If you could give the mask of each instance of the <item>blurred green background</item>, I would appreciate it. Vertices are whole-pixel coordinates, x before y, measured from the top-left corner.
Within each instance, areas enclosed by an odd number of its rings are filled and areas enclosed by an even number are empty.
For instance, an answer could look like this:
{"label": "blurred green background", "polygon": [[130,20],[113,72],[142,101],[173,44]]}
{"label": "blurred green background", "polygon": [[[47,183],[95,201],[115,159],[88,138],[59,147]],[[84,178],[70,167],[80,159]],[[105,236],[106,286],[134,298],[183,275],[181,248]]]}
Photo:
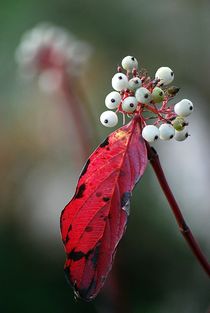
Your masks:
{"label": "blurred green background", "polygon": [[[35,26],[38,22],[49,21],[68,30],[80,39],[92,45],[94,52],[88,63],[81,82],[89,99],[99,134],[90,145],[91,150],[108,134],[108,130],[99,125],[98,118],[104,108],[104,97],[111,89],[110,80],[124,55],[135,55],[141,66],[146,67],[152,76],[159,66],[169,66],[175,71],[175,85],[182,87],[177,99],[188,98],[194,102],[195,110],[190,121],[190,132],[192,136],[184,143],[159,143],[154,146],[159,152],[168,179],[187,221],[206,254],[210,260],[210,192],[210,144],[209,140],[210,98],[210,2],[193,0],[127,1],[65,0],[1,1],[0,18],[1,23],[0,32],[0,165],[1,172],[0,208],[0,245],[1,249],[0,266],[0,313],[22,312],[76,313],[83,312],[114,313],[111,302],[102,294],[92,303],[75,302],[71,290],[64,279],[63,266],[65,257],[59,233],[59,214],[72,195],[83,161],[80,157],[80,146],[71,116],[67,117],[59,99],[41,92],[35,81],[26,84],[19,78],[14,58],[14,53],[23,32]],[[149,166],[146,173],[136,188],[132,201],[131,214],[126,234],[119,246],[116,261],[115,271],[122,294],[121,301],[128,303],[127,313],[207,313],[210,305],[210,290],[209,281],[181,236],[165,199]]]}

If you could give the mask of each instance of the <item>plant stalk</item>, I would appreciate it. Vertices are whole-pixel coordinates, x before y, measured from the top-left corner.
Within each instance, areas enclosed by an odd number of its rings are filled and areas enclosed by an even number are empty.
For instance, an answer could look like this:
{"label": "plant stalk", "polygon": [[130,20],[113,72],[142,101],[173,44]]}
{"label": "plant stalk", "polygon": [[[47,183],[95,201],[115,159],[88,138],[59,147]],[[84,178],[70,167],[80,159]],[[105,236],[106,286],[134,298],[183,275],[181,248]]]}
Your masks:
{"label": "plant stalk", "polygon": [[162,189],[165,195],[172,210],[178,225],[181,233],[187,242],[191,249],[193,253],[199,262],[203,269],[207,274],[210,278],[210,264],[201,250],[190,229],[186,223],[184,218],[176,201],[170,188],[168,184],[164,173],[157,153],[153,147],[150,147],[147,143],[148,158],[156,175]]}
{"label": "plant stalk", "polygon": [[69,108],[74,120],[79,139],[81,144],[82,152],[84,160],[89,156],[90,152],[90,146],[91,146],[90,142],[92,139],[90,135],[90,128],[86,120],[82,111],[82,106],[77,94],[75,94],[72,82],[70,80],[69,76],[64,71],[62,79],[61,94],[68,107]]}

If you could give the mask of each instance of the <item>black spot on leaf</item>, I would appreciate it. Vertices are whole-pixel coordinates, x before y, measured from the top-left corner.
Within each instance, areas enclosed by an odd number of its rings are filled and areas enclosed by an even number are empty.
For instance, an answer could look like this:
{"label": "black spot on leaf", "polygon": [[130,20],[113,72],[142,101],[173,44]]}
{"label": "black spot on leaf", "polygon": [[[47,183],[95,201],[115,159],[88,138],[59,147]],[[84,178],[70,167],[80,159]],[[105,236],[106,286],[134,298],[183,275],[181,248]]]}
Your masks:
{"label": "black spot on leaf", "polygon": [[92,256],[91,260],[95,269],[96,265],[97,267],[97,263],[99,256],[100,248],[100,244],[98,244],[95,248],[93,252],[93,256]]}
{"label": "black spot on leaf", "polygon": [[68,229],[67,235],[65,239],[64,241],[63,239],[63,243],[66,244],[67,244],[70,239],[70,235],[69,234],[72,229],[72,226],[71,223]]}
{"label": "black spot on leaf", "polygon": [[63,244],[66,245],[70,239],[69,235],[67,234],[66,238],[65,239],[64,241],[63,239]]}
{"label": "black spot on leaf", "polygon": [[87,255],[85,254],[81,251],[75,251],[75,249],[74,249],[67,255],[68,259],[70,259],[74,261],[77,261],[81,259]]}
{"label": "black spot on leaf", "polygon": [[62,222],[64,219],[63,218],[64,210],[62,210],[60,218],[60,228],[62,232],[63,224],[62,226]]}
{"label": "black spot on leaf", "polygon": [[93,229],[93,227],[89,226],[88,225],[85,229],[86,232],[91,232]]}
{"label": "black spot on leaf", "polygon": [[128,215],[129,215],[130,206],[131,192],[125,192],[122,197],[121,200],[121,207],[125,210]]}
{"label": "black spot on leaf", "polygon": [[82,170],[82,171],[80,175],[80,179],[87,171],[88,167],[90,163],[90,159],[88,159],[85,165]]}
{"label": "black spot on leaf", "polygon": [[103,197],[103,201],[105,202],[107,202],[111,199],[108,197]]}
{"label": "black spot on leaf", "polygon": [[83,194],[86,188],[85,184],[82,184],[79,188],[75,196],[75,198],[78,198],[76,199],[81,198],[83,197]]}
{"label": "black spot on leaf", "polygon": [[67,256],[67,258],[72,260],[74,261],[78,261],[84,257],[86,259],[88,259],[90,255],[94,252],[94,249],[89,250],[87,253],[85,253],[81,251],[75,251],[75,247]]}
{"label": "black spot on leaf", "polygon": [[108,145],[109,143],[109,137],[107,137],[100,145],[101,149],[102,148]]}
{"label": "black spot on leaf", "polygon": [[125,177],[126,175],[126,173],[122,170],[120,170],[120,177]]}
{"label": "black spot on leaf", "polygon": [[62,220],[64,212],[64,208],[61,213],[60,220]]}
{"label": "black spot on leaf", "polygon": [[131,196],[131,192],[126,192],[122,195],[121,202],[121,207],[124,207],[129,200],[130,200]]}

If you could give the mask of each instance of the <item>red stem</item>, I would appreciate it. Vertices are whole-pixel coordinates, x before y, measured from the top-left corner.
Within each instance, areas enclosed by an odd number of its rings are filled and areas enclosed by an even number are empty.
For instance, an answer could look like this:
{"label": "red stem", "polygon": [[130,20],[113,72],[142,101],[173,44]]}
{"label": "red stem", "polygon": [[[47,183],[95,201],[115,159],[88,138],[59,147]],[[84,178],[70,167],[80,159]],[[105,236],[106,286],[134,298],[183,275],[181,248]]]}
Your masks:
{"label": "red stem", "polygon": [[90,148],[91,144],[90,143],[91,139],[90,134],[90,128],[87,123],[84,117],[84,112],[82,112],[82,109],[81,104],[77,96],[74,92],[73,82],[71,82],[67,74],[64,71],[63,75],[62,80],[61,92],[64,99],[65,100],[67,105],[71,111],[71,113],[73,117],[78,134],[82,149],[84,158],[85,160],[88,156],[90,152]]}
{"label": "red stem", "polygon": [[193,253],[209,277],[210,275],[210,264],[202,252],[189,227],[187,225],[172,192],[168,184],[162,168],[160,162],[159,157],[157,153],[153,147],[151,147],[147,144],[148,157],[162,189],[165,195],[172,210],[178,225],[181,233],[184,237],[191,249]]}

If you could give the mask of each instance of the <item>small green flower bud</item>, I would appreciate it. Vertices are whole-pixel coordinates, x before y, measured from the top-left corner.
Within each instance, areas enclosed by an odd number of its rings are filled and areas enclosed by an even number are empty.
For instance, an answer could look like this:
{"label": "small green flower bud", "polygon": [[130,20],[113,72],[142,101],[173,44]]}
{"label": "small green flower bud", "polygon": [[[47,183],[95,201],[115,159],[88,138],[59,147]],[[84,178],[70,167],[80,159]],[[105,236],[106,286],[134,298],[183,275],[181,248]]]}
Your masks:
{"label": "small green flower bud", "polygon": [[179,92],[180,88],[175,86],[170,86],[172,87],[167,88],[166,92],[169,96],[173,97]]}
{"label": "small green flower bud", "polygon": [[152,99],[155,103],[159,103],[163,101],[165,95],[163,90],[161,88],[157,87],[155,87],[152,92]]}
{"label": "small green flower bud", "polygon": [[179,116],[178,116],[171,122],[173,126],[176,131],[182,131],[187,124],[184,119],[183,117]]}

